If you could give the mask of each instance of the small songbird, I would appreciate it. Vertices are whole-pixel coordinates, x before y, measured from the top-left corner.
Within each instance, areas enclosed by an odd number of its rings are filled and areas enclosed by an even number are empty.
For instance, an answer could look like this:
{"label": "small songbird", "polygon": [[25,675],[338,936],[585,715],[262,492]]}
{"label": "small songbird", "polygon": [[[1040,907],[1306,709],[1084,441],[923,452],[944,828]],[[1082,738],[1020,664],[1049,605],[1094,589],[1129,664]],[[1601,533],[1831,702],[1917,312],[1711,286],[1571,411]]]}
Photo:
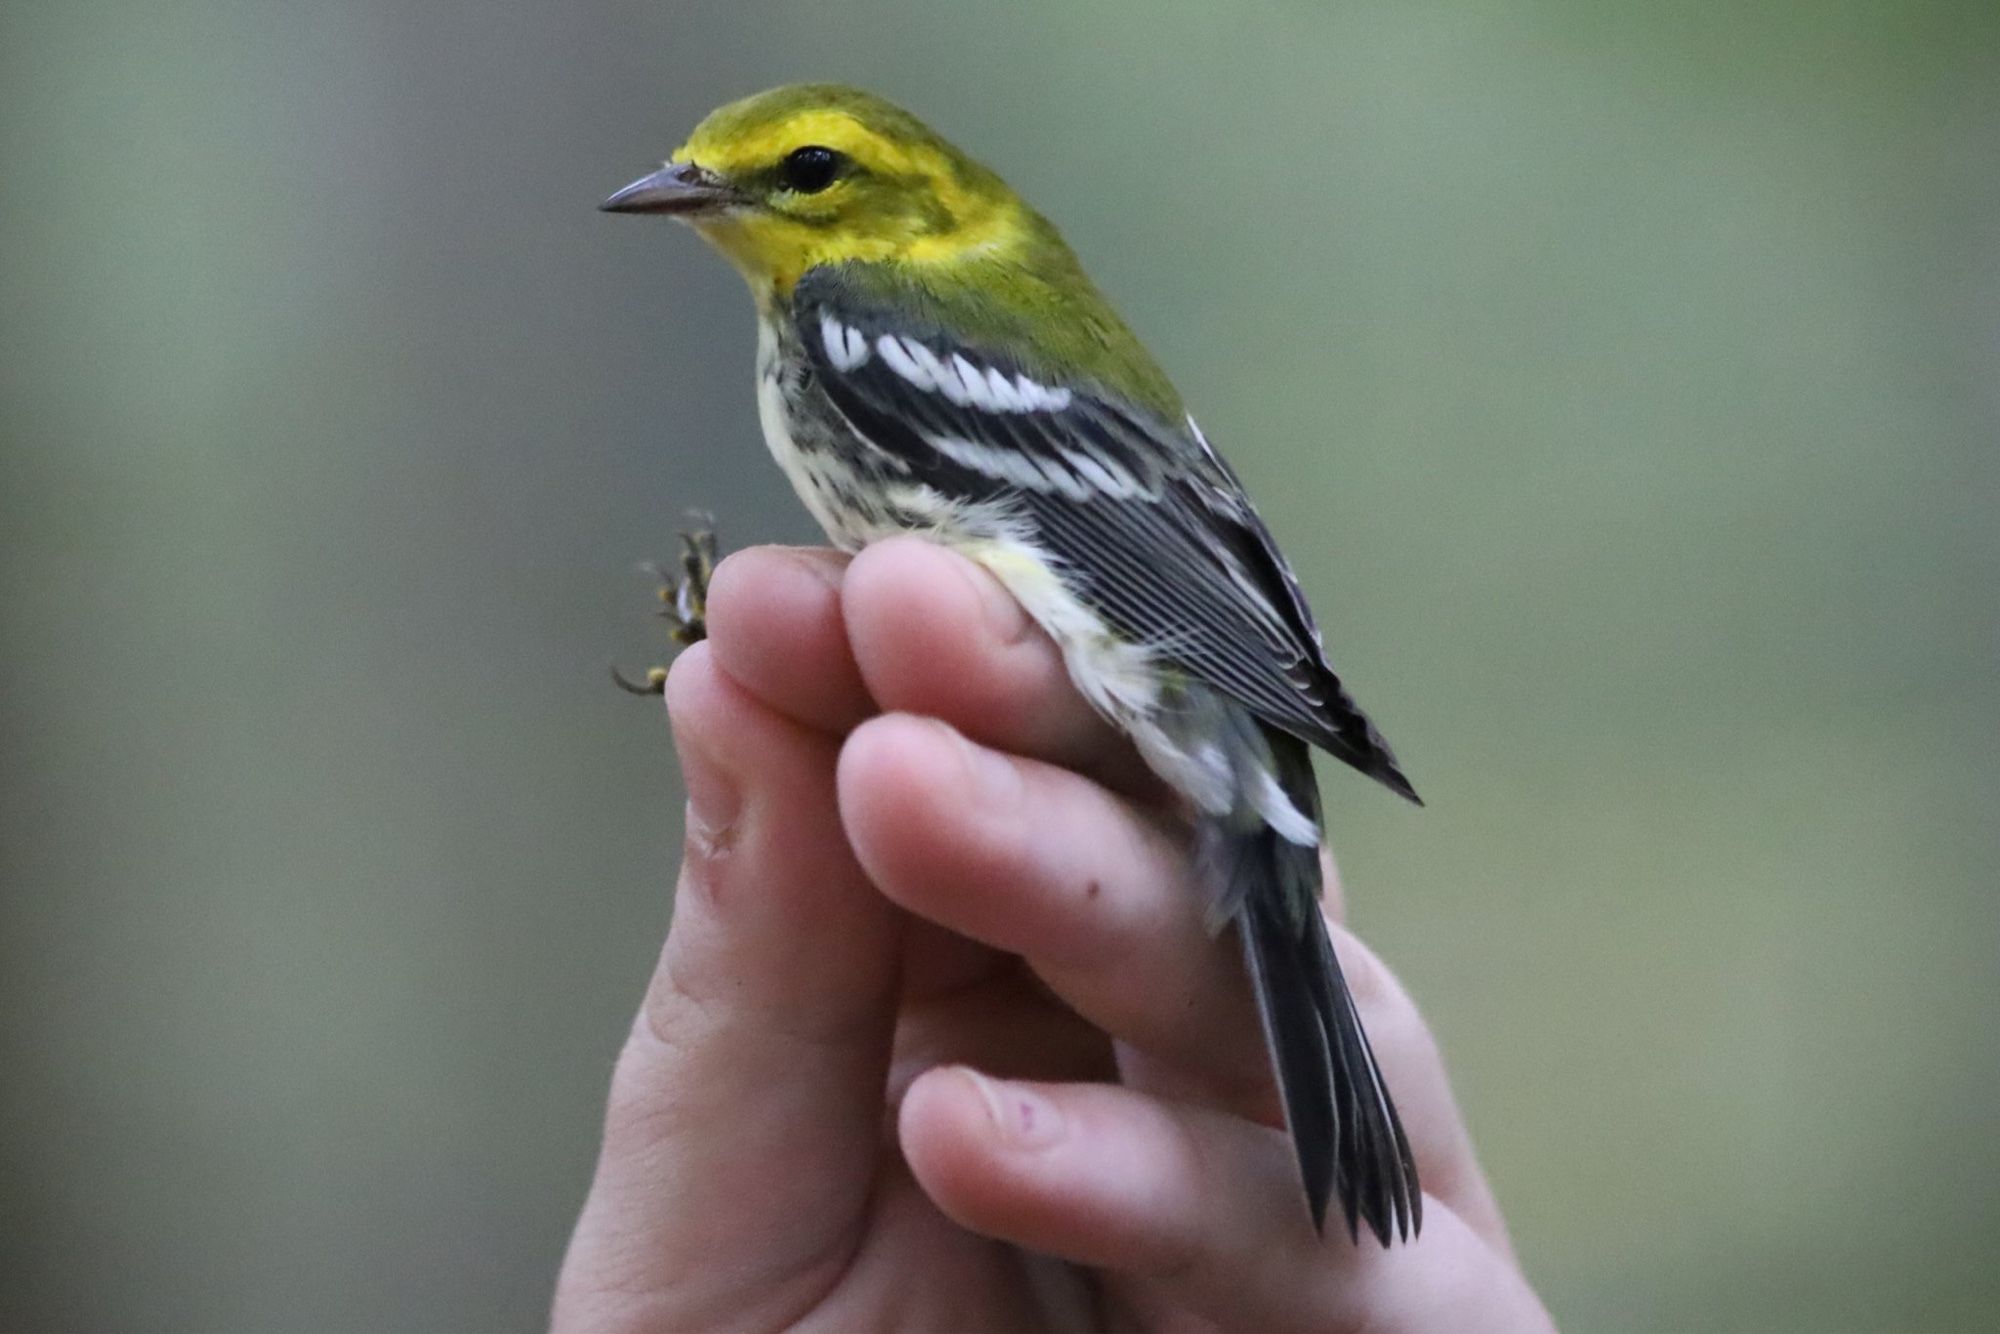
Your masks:
{"label": "small songbird", "polygon": [[669,215],[691,225],[746,277],[758,309],[757,401],[767,444],[831,542],[851,552],[882,536],[914,532],[962,553],[991,572],[1056,642],[1076,687],[1186,803],[1210,928],[1239,933],[1314,1227],[1323,1229],[1329,1195],[1338,1193],[1350,1236],[1362,1219],[1382,1244],[1418,1231],[1422,1199],[1409,1146],[1321,918],[1320,801],[1308,747],[1316,746],[1417,802],[1387,745],[1336,676],[1296,578],[1232,472],[1204,437],[1163,372],[1094,286],[1055,228],[992,173],[895,105],[851,88],[806,84],[772,90],[713,111],[664,167],[609,196],[604,211]]}

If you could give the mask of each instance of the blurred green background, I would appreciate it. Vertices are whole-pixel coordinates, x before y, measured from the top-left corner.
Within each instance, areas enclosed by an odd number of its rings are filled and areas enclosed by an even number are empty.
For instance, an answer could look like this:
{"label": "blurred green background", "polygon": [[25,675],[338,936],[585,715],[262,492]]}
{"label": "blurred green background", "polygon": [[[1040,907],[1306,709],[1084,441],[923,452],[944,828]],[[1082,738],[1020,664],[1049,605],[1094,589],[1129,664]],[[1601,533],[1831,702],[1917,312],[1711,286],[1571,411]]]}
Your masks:
{"label": "blurred green background", "polygon": [[636,558],[667,553],[682,508],[710,506],[733,542],[812,536],[756,435],[750,311],[737,279],[685,233],[592,211],[719,101],[799,77],[851,80],[906,101],[1052,213],[1232,456],[1301,569],[1342,665],[1432,803],[1421,813],[1333,772],[1327,797],[1358,922],[1427,1005],[1533,1279],[1571,1330],[1974,1331],[2000,1322],[1999,968],[2000,180],[2000,8],[1989,4],[1189,3],[1146,5],[235,3],[195,0],[0,8],[0,876],[0,1326],[10,1330],[476,1331],[535,1328],[591,1162],[605,1078],[666,920],[680,796],[658,713],[609,689],[604,666],[654,654]]}

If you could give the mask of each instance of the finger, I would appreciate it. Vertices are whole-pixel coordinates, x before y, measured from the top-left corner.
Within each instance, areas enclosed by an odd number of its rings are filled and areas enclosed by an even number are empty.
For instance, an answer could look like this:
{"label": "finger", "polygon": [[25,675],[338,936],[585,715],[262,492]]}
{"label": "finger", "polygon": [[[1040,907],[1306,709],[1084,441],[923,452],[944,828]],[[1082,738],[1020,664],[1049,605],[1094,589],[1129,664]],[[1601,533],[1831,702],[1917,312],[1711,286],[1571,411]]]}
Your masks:
{"label": "finger", "polygon": [[899,1119],[900,1138],[914,1175],[941,1210],[965,1227],[1014,1244],[1123,1275],[1128,1298],[1190,1306],[1223,1328],[1401,1331],[1547,1330],[1553,1327],[1516,1269],[1443,1206],[1426,1207],[1424,1233],[1413,1243],[1387,1248],[1314,1233],[1298,1194],[1291,1151],[1281,1132],[1208,1110],[1174,1105],[1118,1086],[1007,1083],[954,1067],[931,1072],[909,1090]]}
{"label": "finger", "polygon": [[848,558],[826,549],[765,546],[735,551],[718,565],[711,580],[707,609],[708,637],[717,665],[767,706],[808,727],[837,735],[875,711],[848,643],[839,593]]}
{"label": "finger", "polygon": [[1089,772],[1125,790],[1153,791],[1153,782],[1127,741],[1082,698],[1069,678],[1061,653],[995,578],[964,557],[917,538],[897,538],[870,546],[855,558],[842,585],[843,611],[861,676],[880,708],[942,718],[987,745]]}
{"label": "finger", "polygon": [[1022,954],[1056,994],[1091,1022],[1179,1071],[1198,1076],[1202,1096],[1248,1115],[1274,1119],[1278,1113],[1263,1049],[1253,1002],[1233,946],[1208,934],[1180,841],[1167,828],[1106,789],[1066,769],[975,745],[941,722],[900,713],[871,720],[852,733],[841,754],[837,778],[844,826],[859,861],[884,894],[913,913],[1000,950]]}
{"label": "finger", "polygon": [[944,1064],[965,1064],[1006,1077],[1057,1081],[1116,1080],[1117,1070],[1110,1039],[1053,996],[1016,958],[1009,968],[978,983],[921,1000],[905,999],[900,1012],[889,1084],[889,1101],[893,1109],[911,1083],[928,1070]]}
{"label": "finger", "polygon": [[[1128,1045],[1122,1061],[1129,1083],[1275,1125],[1282,1115],[1249,989],[1231,940],[1210,937],[1181,843],[1140,809],[1072,772],[977,746],[937,721],[892,714],[863,724],[843,748],[838,774],[842,818],[856,855],[883,893],[919,917],[1001,951],[1022,955],[1058,996],[1084,1017]],[[1346,930],[1332,926],[1334,942],[1427,1189],[1496,1247],[1508,1248],[1504,1225],[1454,1100],[1437,1045],[1408,994],[1380,961]]]}
{"label": "finger", "polygon": [[1474,1232],[1503,1255],[1513,1255],[1507,1229],[1456,1102],[1438,1043],[1406,989],[1375,953],[1345,928],[1332,924],[1331,933],[1341,967],[1406,1132],[1425,1192],[1443,1202]]}
{"label": "finger", "polygon": [[1322,885],[1321,900],[1322,910],[1328,921],[1335,924],[1344,922],[1346,909],[1344,885],[1337,864],[1330,847],[1322,845],[1320,856],[1321,880]]}
{"label": "finger", "polygon": [[903,1005],[920,1004],[935,997],[956,992],[1019,970],[1018,958],[922,918],[906,918],[903,932],[900,968]]}
{"label": "finger", "polygon": [[833,799],[834,742],[776,714],[718,670],[706,646],[696,646],[675,663],[666,690],[689,797],[685,860],[667,944],[613,1078],[600,1163],[560,1281],[558,1314],[642,1306],[656,1317],[671,1308],[680,1327],[694,1327],[712,1281],[781,1301],[833,1254],[865,1205],[875,1158],[896,1001],[895,954],[900,916],[870,885],[846,850]]}

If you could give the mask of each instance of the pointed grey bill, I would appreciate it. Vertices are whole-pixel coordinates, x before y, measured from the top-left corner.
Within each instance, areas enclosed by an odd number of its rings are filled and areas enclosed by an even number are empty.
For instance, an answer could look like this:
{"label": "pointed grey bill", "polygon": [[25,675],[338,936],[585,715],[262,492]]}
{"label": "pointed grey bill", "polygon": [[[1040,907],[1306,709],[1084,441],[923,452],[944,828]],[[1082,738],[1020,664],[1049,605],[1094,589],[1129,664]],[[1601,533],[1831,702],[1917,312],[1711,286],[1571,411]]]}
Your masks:
{"label": "pointed grey bill", "polygon": [[718,176],[692,163],[669,163],[659,170],[630,183],[610,195],[598,207],[604,212],[687,216],[716,211],[744,201],[743,197]]}

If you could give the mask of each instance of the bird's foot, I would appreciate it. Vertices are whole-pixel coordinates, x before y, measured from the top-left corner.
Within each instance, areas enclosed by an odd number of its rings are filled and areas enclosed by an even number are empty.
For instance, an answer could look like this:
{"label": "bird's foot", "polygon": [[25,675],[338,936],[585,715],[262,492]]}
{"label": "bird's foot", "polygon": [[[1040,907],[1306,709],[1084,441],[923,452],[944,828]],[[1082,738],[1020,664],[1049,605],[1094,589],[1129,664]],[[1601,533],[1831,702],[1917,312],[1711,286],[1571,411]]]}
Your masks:
{"label": "bird's foot", "polygon": [[[697,512],[689,517],[696,526],[680,532],[681,551],[677,569],[670,570],[653,561],[643,567],[657,580],[658,616],[668,622],[668,639],[680,649],[702,641],[706,636],[706,604],[710,579],[717,562],[718,547],[711,516]],[[621,689],[637,695],[662,695],[668,672],[664,665],[648,668],[642,680],[632,680],[613,667],[612,678]]]}

